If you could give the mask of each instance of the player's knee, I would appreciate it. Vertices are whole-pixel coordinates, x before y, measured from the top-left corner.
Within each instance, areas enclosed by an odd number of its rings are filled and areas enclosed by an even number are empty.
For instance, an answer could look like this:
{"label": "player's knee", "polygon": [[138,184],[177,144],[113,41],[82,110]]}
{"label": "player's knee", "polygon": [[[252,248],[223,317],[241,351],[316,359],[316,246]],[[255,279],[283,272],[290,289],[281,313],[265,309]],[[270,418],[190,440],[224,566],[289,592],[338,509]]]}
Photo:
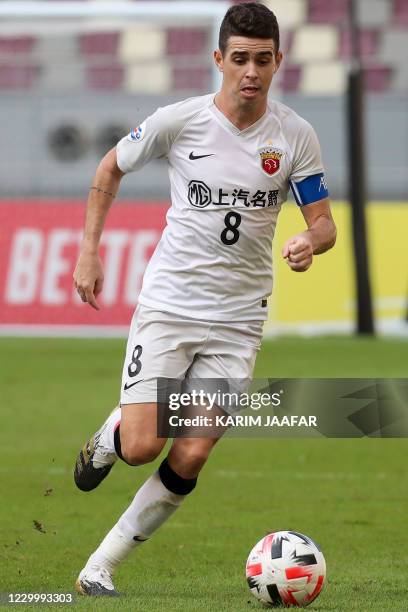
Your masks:
{"label": "player's knee", "polygon": [[125,440],[122,443],[122,455],[125,461],[130,464],[135,466],[149,463],[158,457],[161,451],[163,446],[161,441],[145,439],[143,440],[138,439],[132,440]]}

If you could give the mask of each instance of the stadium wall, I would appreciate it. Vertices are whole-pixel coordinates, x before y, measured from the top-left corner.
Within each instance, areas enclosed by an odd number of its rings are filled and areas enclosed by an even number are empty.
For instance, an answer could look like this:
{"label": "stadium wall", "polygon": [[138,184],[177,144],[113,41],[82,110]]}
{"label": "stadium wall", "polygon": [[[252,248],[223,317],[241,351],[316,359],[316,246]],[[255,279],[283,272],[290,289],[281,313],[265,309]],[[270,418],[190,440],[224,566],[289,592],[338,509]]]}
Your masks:
{"label": "stadium wall", "polygon": [[[105,287],[100,299],[101,311],[96,311],[81,303],[72,285],[72,274],[78,254],[85,206],[81,201],[22,201],[0,201],[0,335],[89,335],[94,336],[125,335],[137,300],[145,267],[161,235],[168,206],[166,202],[119,202],[114,205],[109,216],[102,244],[102,254],[105,270]],[[280,214],[273,251],[275,278],[274,292],[269,304],[269,319],[265,328],[266,334],[352,332],[354,328],[355,304],[349,207],[339,201],[332,206],[338,230],[337,246],[327,254],[315,258],[312,268],[306,274],[296,274],[289,270],[281,255],[281,248],[288,237],[304,228],[303,218],[295,204],[287,203]],[[405,264],[408,260],[408,244],[406,240],[406,228],[408,224],[408,206],[402,203],[376,202],[367,210],[370,256],[376,321],[379,329],[386,333],[407,333],[405,320],[408,280]]]}
{"label": "stadium wall", "polygon": [[[37,94],[28,92],[23,95],[3,92],[0,101],[0,126],[7,153],[0,166],[0,177],[3,197],[45,197],[61,198],[84,197],[96,167],[103,154],[124,135],[158,107],[184,97],[182,92],[172,96],[135,96],[112,92],[108,94],[92,93]],[[375,94],[367,97],[367,138],[369,199],[391,199],[408,200],[408,147],[407,94]],[[281,100],[312,122],[320,138],[332,198],[345,199],[348,191],[346,135],[344,97],[308,97],[291,94]],[[169,188],[165,161],[154,161],[139,173],[129,176],[121,185],[121,197],[133,199],[168,199]],[[78,127],[77,155],[70,159],[58,159],[51,145],[55,130],[62,126]]]}

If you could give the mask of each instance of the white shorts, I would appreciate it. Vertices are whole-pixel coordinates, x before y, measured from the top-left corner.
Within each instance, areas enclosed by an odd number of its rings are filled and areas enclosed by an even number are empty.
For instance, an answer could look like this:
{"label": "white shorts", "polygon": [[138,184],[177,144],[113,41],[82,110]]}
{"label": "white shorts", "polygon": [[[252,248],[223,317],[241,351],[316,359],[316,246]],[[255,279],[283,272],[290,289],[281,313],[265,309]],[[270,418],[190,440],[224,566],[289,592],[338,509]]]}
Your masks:
{"label": "white shorts", "polygon": [[188,379],[209,379],[213,378],[238,379],[242,381],[241,393],[250,385],[257,353],[261,344],[263,321],[251,321],[229,323],[189,319],[175,314],[154,310],[139,304],[135,312],[131,323],[123,371],[120,399],[121,405],[134,403],[157,402],[157,378]]}

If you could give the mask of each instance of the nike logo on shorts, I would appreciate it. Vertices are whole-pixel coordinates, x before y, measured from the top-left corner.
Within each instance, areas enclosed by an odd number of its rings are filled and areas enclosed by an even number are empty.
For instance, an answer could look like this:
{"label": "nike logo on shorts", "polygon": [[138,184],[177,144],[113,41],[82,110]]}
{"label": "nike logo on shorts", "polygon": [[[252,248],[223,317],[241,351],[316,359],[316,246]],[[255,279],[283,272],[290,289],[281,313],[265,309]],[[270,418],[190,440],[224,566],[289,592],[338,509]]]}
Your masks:
{"label": "nike logo on shorts", "polygon": [[143,381],[145,379],[141,379],[141,380],[135,382],[131,384],[125,383],[124,388],[125,391],[129,389],[139,383]]}
{"label": "nike logo on shorts", "polygon": [[193,152],[194,151],[190,152],[189,157],[190,160],[195,160],[203,158],[210,156],[213,156],[214,154],[196,155],[195,156]]}

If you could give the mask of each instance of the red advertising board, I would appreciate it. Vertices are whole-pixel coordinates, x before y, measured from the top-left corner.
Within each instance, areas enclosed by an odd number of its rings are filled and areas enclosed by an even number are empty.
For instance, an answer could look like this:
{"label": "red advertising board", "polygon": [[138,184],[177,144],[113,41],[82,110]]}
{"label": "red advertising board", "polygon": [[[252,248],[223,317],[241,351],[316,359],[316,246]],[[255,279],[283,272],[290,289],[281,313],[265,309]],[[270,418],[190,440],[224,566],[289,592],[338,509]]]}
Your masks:
{"label": "red advertising board", "polygon": [[166,222],[165,218],[168,205],[164,203],[114,203],[110,211],[101,243],[101,256],[104,263],[105,278],[103,291],[99,298],[100,310],[95,310],[81,302],[73,286],[72,277],[80,246],[85,210],[84,202],[67,201],[2,201],[0,205],[0,326],[3,331],[9,328],[32,326],[45,326],[51,329],[68,326],[128,326],[137,301],[145,268],[159,240]]}

